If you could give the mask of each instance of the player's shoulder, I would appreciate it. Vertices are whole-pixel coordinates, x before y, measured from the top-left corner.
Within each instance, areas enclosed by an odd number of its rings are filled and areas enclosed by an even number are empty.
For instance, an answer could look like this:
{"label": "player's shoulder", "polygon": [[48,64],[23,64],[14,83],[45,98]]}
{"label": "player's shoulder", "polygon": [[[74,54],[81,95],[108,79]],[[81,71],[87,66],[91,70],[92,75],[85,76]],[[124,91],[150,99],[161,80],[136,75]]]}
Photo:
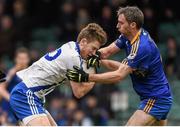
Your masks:
{"label": "player's shoulder", "polygon": [[121,33],[117,40],[118,41],[119,40],[124,42],[129,40],[122,34]]}
{"label": "player's shoulder", "polygon": [[148,31],[147,31],[144,29],[142,29],[140,37],[140,42],[142,42],[142,46],[144,43],[144,45],[148,45],[149,42],[154,42],[154,41],[151,37],[151,36]]}
{"label": "player's shoulder", "polygon": [[70,41],[66,43],[61,46],[62,49],[66,49],[70,50],[75,48],[76,46],[76,42],[72,41]]}
{"label": "player's shoulder", "polygon": [[149,32],[144,29],[141,30],[140,41],[143,41],[144,43],[149,41],[150,40],[150,36]]}
{"label": "player's shoulder", "polygon": [[139,39],[140,43],[140,47],[145,50],[149,49],[149,46],[150,42],[153,42],[153,40],[148,32],[144,29],[143,28],[140,36],[140,41]]}
{"label": "player's shoulder", "polygon": [[119,49],[120,47],[120,49],[125,47],[125,45],[128,40],[122,33],[117,39],[115,42],[115,44]]}
{"label": "player's shoulder", "polygon": [[63,53],[64,53],[69,56],[77,55],[79,52],[77,49],[79,48],[79,45],[76,43],[78,42],[70,41],[61,46],[62,52]]}
{"label": "player's shoulder", "polygon": [[80,53],[79,44],[77,42],[71,41],[69,42],[68,42],[61,47],[62,51],[62,58],[67,60],[70,61],[73,59],[79,59],[80,57]]}

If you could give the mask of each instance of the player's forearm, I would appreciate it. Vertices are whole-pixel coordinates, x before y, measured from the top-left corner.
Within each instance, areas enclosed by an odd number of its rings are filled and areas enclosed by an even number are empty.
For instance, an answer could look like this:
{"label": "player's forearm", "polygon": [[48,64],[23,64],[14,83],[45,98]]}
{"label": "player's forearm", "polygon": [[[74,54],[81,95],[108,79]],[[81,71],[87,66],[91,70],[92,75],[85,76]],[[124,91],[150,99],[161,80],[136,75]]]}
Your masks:
{"label": "player's forearm", "polygon": [[111,54],[108,49],[108,47],[104,47],[106,48],[102,48],[99,50],[101,53],[101,59],[107,59]]}
{"label": "player's forearm", "polygon": [[89,81],[103,83],[107,84],[111,83],[115,83],[122,80],[124,78],[120,75],[122,74],[120,74],[116,71],[112,71],[114,72],[110,72],[99,74],[89,74]]}
{"label": "player's forearm", "polygon": [[119,63],[119,68],[115,71],[105,73],[97,74],[89,74],[89,81],[96,82],[104,83],[106,84],[111,83],[115,83],[124,79],[128,74],[132,73],[132,68],[127,65]]}
{"label": "player's forearm", "polygon": [[82,83],[79,90],[80,90],[81,96],[81,97],[85,95],[93,88],[95,83],[93,82],[90,82],[86,83]]}
{"label": "player's forearm", "polygon": [[82,82],[84,83],[78,83],[71,81],[71,84],[74,96],[77,98],[80,98],[87,94],[94,86],[95,83],[91,82],[86,83]]}
{"label": "player's forearm", "polygon": [[111,70],[117,70],[119,68],[120,64],[121,63],[113,60],[101,60],[101,64],[105,67]]}
{"label": "player's forearm", "polygon": [[120,50],[115,44],[114,42],[112,43],[108,46],[100,49],[99,51],[101,52],[101,57],[102,59],[106,59],[110,56],[116,53]]}

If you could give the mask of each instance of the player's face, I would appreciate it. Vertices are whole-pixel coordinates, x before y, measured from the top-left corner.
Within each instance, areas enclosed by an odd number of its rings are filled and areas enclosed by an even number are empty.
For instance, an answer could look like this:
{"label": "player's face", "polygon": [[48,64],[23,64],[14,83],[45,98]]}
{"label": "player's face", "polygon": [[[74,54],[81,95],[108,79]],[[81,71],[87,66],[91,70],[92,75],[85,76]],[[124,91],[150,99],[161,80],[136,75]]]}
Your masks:
{"label": "player's face", "polygon": [[82,47],[81,51],[81,55],[83,59],[87,59],[88,55],[89,56],[95,55],[96,51],[100,48],[101,45],[98,41],[94,40],[96,41],[92,41],[88,43],[87,41]]}
{"label": "player's face", "polygon": [[117,28],[120,33],[125,35],[125,36],[129,34],[131,29],[130,25],[126,19],[124,15],[125,14],[120,14],[118,17],[118,19]]}
{"label": "player's face", "polygon": [[20,68],[18,69],[23,69],[27,67],[29,65],[30,59],[28,54],[26,53],[18,53],[15,59],[16,65]]}

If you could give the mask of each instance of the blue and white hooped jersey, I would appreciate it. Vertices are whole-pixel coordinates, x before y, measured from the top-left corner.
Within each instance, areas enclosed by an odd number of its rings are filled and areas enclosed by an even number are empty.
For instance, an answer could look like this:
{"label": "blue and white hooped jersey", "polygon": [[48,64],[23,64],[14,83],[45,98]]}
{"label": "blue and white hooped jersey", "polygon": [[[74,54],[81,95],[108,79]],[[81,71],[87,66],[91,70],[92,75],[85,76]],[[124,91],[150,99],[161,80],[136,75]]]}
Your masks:
{"label": "blue and white hooped jersey", "polygon": [[66,80],[66,73],[67,69],[73,69],[73,65],[77,65],[77,66],[81,67],[82,63],[84,60],[81,59],[80,53],[80,49],[78,43],[76,42],[71,41],[63,45],[58,49],[52,52],[48,53],[41,58],[36,62],[26,69],[25,69],[21,71],[17,72],[17,74],[22,80],[26,85],[28,88],[33,89],[33,90],[35,94],[36,95],[41,98],[43,97],[52,91],[55,87],[61,83]]}

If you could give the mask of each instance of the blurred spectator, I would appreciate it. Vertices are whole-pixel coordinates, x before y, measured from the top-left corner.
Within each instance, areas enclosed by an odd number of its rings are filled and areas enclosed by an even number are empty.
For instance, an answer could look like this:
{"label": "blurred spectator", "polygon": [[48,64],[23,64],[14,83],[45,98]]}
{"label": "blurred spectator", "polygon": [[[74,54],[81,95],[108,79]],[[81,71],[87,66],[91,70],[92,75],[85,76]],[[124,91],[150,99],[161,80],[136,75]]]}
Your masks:
{"label": "blurred spectator", "polygon": [[15,30],[13,24],[12,18],[10,16],[6,15],[2,16],[2,17],[0,21],[0,41],[1,39],[0,44],[0,55],[4,54],[8,54],[8,55],[12,56],[14,50],[15,44]]}
{"label": "blurred spectator", "polygon": [[30,13],[32,20],[31,24],[32,22],[33,27],[37,28],[38,27],[49,27],[56,22],[57,17],[56,13],[57,15],[58,2],[62,2],[59,0],[26,0],[26,1],[28,4],[28,12]]}
{"label": "blurred spectator", "polygon": [[123,111],[127,110],[128,108],[128,96],[127,92],[123,91],[120,92],[118,91],[114,92],[111,94],[111,107],[114,112]]}
{"label": "blurred spectator", "polygon": [[1,57],[0,59],[0,69],[4,72],[7,68],[6,64],[5,63],[2,59]]}
{"label": "blurred spectator", "polygon": [[170,36],[169,38],[168,36],[167,43],[167,53],[166,51],[167,55],[165,56],[167,56],[165,60],[165,62],[166,74],[169,76],[167,77],[172,77],[174,73],[175,74],[176,72],[178,67],[177,64],[177,53],[178,49],[176,40],[174,37]]}
{"label": "blurred spectator", "polygon": [[100,0],[89,0],[90,3],[88,4],[93,6],[88,6],[85,8],[89,11],[91,19],[93,22],[97,22],[99,19],[99,17],[101,17],[102,8],[104,5],[106,1]]}
{"label": "blurred spectator", "polygon": [[9,103],[10,93],[15,86],[16,85],[20,82],[21,82],[21,79],[18,78],[16,74],[16,72],[26,68],[28,67],[30,60],[29,54],[27,49],[23,48],[18,48],[20,49],[17,49],[15,56],[15,63],[14,67],[13,67],[8,71],[7,75],[6,82],[1,83],[0,86],[0,96],[4,97],[3,98],[1,102],[1,106],[3,111],[8,113],[7,114],[8,122],[14,124],[14,126],[17,122],[15,117],[14,116],[14,115],[11,110],[10,107]]}
{"label": "blurred spectator", "polygon": [[65,118],[65,111],[64,113],[65,108],[64,110],[65,104],[65,100],[64,102],[63,98],[61,98],[58,96],[53,96],[55,97],[51,98],[49,106],[49,108],[48,108],[50,113],[58,125],[59,126],[63,126],[67,125],[67,120]]}
{"label": "blurred spectator", "polygon": [[[77,9],[82,8],[88,8],[91,3],[91,0],[85,0],[87,1],[81,0],[75,0],[74,3],[75,4]],[[68,0],[66,1],[71,1],[72,3],[72,0]]]}
{"label": "blurred spectator", "polygon": [[30,38],[30,34],[31,30],[30,32],[31,25],[30,23],[31,21],[27,14],[26,9],[26,0],[15,0],[13,4],[13,14],[14,26],[16,30],[15,35],[16,41],[24,46],[28,47],[29,45]]}
{"label": "blurred spectator", "polygon": [[78,107],[77,102],[73,99],[68,99],[68,97],[65,103],[66,104],[65,107],[65,118],[66,118],[68,122],[67,125],[70,126],[72,125],[73,121],[73,115],[77,109]]}
{"label": "blurred spectator", "polygon": [[28,52],[30,52],[31,62],[30,60],[30,65],[36,61],[40,58],[40,52],[36,49],[32,49]]}
{"label": "blurred spectator", "polygon": [[75,126],[93,126],[93,124],[90,118],[86,117],[85,113],[80,109],[79,109],[75,111],[73,115],[73,121],[72,125]]}
{"label": "blurred spectator", "polygon": [[5,10],[5,2],[2,0],[0,2],[0,20],[3,15]]}
{"label": "blurred spectator", "polygon": [[176,20],[175,17],[174,11],[170,8],[166,7],[168,8],[165,8],[164,13],[164,17],[162,17],[164,23],[165,22],[170,22],[171,23],[175,21]]}
{"label": "blurred spectator", "polygon": [[8,123],[7,118],[7,113],[2,110],[0,106],[0,125],[3,126],[10,126],[12,124]]}
{"label": "blurred spectator", "polygon": [[61,31],[60,40],[66,41],[70,41],[69,39],[70,35],[72,40],[76,40],[76,29],[75,22],[76,16],[75,9],[72,2],[65,2],[61,7],[61,12],[58,18],[60,31]]}
{"label": "blurred spectator", "polygon": [[94,126],[98,125],[102,126],[107,125],[108,118],[108,114],[107,111],[100,107],[98,107],[98,101],[96,97],[94,96],[88,96],[85,101],[84,110],[85,111],[86,111],[87,116],[92,119],[93,123],[93,125],[96,125]]}
{"label": "blurred spectator", "polygon": [[108,40],[109,43],[105,44],[108,45],[109,45],[110,42],[114,41],[115,36],[116,34],[115,35],[116,27],[115,29],[116,25],[115,22],[116,20],[113,21],[113,19],[114,19],[112,15],[112,11],[110,7],[111,6],[105,6],[102,8],[102,12],[101,16],[100,21],[99,21],[102,26],[107,33],[109,39]]}
{"label": "blurred spectator", "polygon": [[[104,85],[102,84],[97,87],[96,88],[96,94],[95,94],[100,103],[98,104],[99,106],[100,107],[104,109],[108,112],[108,115],[112,118],[114,118],[114,113],[111,107],[111,99],[112,93],[119,91],[118,85],[117,84],[115,85],[116,84],[112,85],[114,84],[108,85]],[[103,93],[103,96],[99,96],[99,93]]]}
{"label": "blurred spectator", "polygon": [[[116,21],[117,19],[116,20],[117,13],[116,13],[118,9],[118,8],[126,5],[127,4],[128,6],[127,2],[129,1],[125,0],[108,0],[107,3],[111,8],[112,10],[112,14]],[[129,4],[131,3],[130,1]]]}
{"label": "blurred spectator", "polygon": [[78,10],[77,19],[76,18],[77,30],[78,32],[87,25],[90,21],[89,15],[86,9],[82,8]]}
{"label": "blurred spectator", "polygon": [[127,0],[108,0],[108,4],[110,5],[115,9],[116,7],[116,9],[120,6],[122,6],[126,4],[127,2]]}
{"label": "blurred spectator", "polygon": [[149,7],[145,7],[143,10],[144,16],[144,20],[145,24],[144,22],[144,28],[148,30],[153,39],[157,42],[158,38],[157,31],[157,18],[154,17],[156,17],[154,13],[153,8]]}

